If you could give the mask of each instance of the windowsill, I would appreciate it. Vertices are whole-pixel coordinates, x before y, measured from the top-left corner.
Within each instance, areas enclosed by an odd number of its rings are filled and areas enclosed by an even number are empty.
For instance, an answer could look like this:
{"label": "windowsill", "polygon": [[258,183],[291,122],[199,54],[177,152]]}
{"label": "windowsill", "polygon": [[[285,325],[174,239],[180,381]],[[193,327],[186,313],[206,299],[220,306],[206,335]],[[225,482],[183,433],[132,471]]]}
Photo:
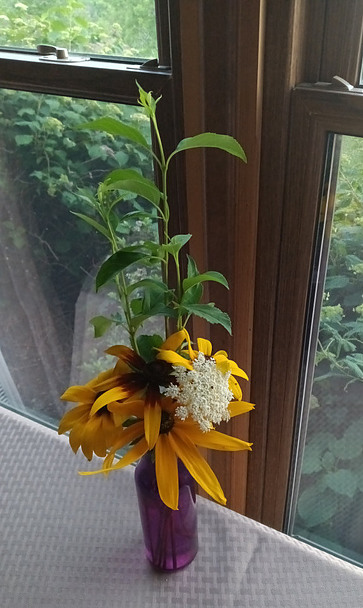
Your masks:
{"label": "windowsill", "polygon": [[68,95],[110,101],[116,101],[127,103],[137,103],[138,90],[135,82],[136,78],[146,90],[153,89],[157,95],[171,78],[171,73],[169,69],[155,68],[145,68],[142,63],[119,61],[113,58],[107,59],[92,59],[78,62],[52,61],[45,60],[33,52],[7,51],[1,50],[0,55],[0,87],[38,92]]}

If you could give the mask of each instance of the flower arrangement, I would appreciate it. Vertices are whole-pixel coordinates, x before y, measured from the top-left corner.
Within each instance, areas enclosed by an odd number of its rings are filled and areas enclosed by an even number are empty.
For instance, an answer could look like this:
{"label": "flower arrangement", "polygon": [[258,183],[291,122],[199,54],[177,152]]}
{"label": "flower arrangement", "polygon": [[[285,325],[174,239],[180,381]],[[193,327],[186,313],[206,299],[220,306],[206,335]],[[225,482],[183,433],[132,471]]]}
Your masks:
{"label": "flower arrangement", "polygon": [[[248,380],[246,373],[222,350],[213,353],[211,342],[200,337],[193,343],[185,326],[194,314],[212,323],[218,323],[231,333],[230,318],[212,303],[202,303],[204,281],[215,281],[228,288],[228,283],[222,274],[213,271],[199,272],[194,260],[188,255],[186,276],[182,277],[180,254],[192,235],[169,235],[168,168],[174,156],[184,150],[203,147],[218,148],[246,162],[246,157],[240,144],[231,136],[205,133],[182,140],[169,156],[165,156],[156,115],[158,100],[139,86],[139,102],[151,123],[157,146],[156,153],[138,129],[109,118],[99,119],[82,126],[126,138],[150,153],[160,173],[160,187],[134,170],[119,169],[111,172],[99,185],[96,196],[82,194],[93,210],[89,215],[75,213],[99,232],[109,241],[111,256],[101,265],[96,278],[96,290],[110,283],[115,284],[121,311],[110,318],[99,316],[92,319],[96,337],[102,335],[113,323],[127,330],[130,345],[113,345],[105,352],[116,358],[114,365],[83,386],[70,386],[60,398],[77,404],[61,420],[58,433],[69,433],[70,446],[75,453],[80,449],[89,461],[94,454],[105,459],[101,470],[81,473],[87,475],[118,470],[150,453],[154,459],[158,492],[163,503],[173,511],[178,509],[179,494],[178,461],[182,463],[200,486],[216,501],[225,505],[226,498],[214,473],[199,451],[199,447],[227,451],[250,450],[252,444],[216,431],[215,425],[251,410],[253,405],[242,400],[242,392],[237,378]],[[131,192],[147,201],[160,224],[161,241],[146,241],[141,245],[121,246],[117,226],[122,217],[123,192]],[[124,271],[137,262],[151,268],[162,267],[163,280],[152,275],[132,283]],[[174,325],[173,333],[167,330],[167,336],[141,334],[141,329],[146,320],[160,315],[167,320],[166,326]],[[169,266],[174,263],[176,282],[175,288],[169,283]],[[116,452],[127,449],[115,463]],[[137,221],[139,211],[134,211],[133,216]]]}

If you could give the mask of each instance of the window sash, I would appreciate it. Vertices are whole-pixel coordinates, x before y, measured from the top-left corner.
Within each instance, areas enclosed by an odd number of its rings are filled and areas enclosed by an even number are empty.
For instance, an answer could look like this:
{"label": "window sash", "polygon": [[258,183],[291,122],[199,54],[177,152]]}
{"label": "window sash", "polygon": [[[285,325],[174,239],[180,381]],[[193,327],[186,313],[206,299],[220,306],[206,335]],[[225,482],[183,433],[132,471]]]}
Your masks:
{"label": "window sash", "polygon": [[363,136],[363,98],[359,92],[337,92],[310,86],[299,86],[292,94],[292,111],[288,161],[281,234],[281,244],[277,282],[276,312],[271,362],[270,404],[266,442],[262,517],[264,522],[276,527],[282,527],[284,514],[294,436],[295,410],[298,394],[306,310],[317,223],[319,214],[326,145],[330,132],[356,136]]}

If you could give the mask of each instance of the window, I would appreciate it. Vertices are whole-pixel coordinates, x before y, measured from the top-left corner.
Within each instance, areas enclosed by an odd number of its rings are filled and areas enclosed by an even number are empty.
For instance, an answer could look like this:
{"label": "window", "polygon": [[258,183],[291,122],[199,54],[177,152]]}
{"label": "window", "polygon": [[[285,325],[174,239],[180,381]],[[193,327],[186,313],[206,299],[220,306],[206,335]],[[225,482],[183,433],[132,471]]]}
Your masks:
{"label": "window", "polygon": [[[1,322],[3,329],[0,342],[0,404],[55,424],[65,410],[58,397],[70,383],[82,383],[98,372],[99,356],[106,347],[101,339],[93,340],[89,320],[101,303],[105,311],[112,310],[113,296],[93,294],[93,281],[96,268],[106,254],[97,233],[69,212],[85,212],[86,203],[79,194],[79,188],[94,190],[102,176],[116,167],[137,169],[150,176],[154,168],[142,152],[131,152],[127,142],[96,132],[77,128],[81,124],[108,115],[142,127],[147,138],[151,138],[150,125],[138,109],[136,80],[146,89],[163,95],[163,103],[170,108],[166,119],[160,126],[170,147],[176,145],[170,68],[142,67],[143,60],[157,57],[155,25],[158,16],[159,56],[165,67],[170,65],[168,11],[167,2],[154,3],[146,0],[126,5],[122,23],[118,22],[111,4],[68,1],[58,7],[39,0],[39,3],[3,3],[0,7],[0,18],[3,25],[1,43],[7,47],[24,47],[20,52],[7,48],[0,52],[1,192],[0,219],[1,243]],[[33,52],[39,42],[66,47],[70,50],[106,55],[122,55],[131,59],[90,59],[86,62],[44,61]],[[145,239],[157,229],[156,221],[144,220],[132,231],[126,220],[120,228],[126,242]],[[84,27],[89,20],[93,27]],[[142,207],[142,200],[135,202]]]}
{"label": "window", "polygon": [[98,55],[112,55],[121,57],[154,58],[158,56],[157,46],[155,8],[153,0],[137,0],[131,3],[126,0],[122,0],[115,3],[98,0],[92,2],[85,0],[48,1],[36,0],[21,2],[0,0],[0,19],[1,25],[0,46],[35,50],[38,44],[46,44],[65,48],[74,53],[90,53]]}
{"label": "window", "polygon": [[[362,3],[353,0],[344,4],[331,0],[321,3],[306,2],[293,4],[286,14],[281,3],[267,12],[264,112],[262,141],[260,213],[256,281],[254,350],[252,376],[255,380],[252,400],[260,404],[251,418],[251,434],[260,452],[250,460],[247,514],[277,528],[288,530],[290,501],[293,496],[295,475],[299,478],[296,442],[303,447],[305,440],[304,433],[298,434],[301,427],[300,394],[304,337],[310,329],[312,319],[307,316],[309,286],[314,278],[312,261],[316,235],[322,230],[320,202],[327,194],[322,180],[327,162],[326,151],[329,138],[343,136],[343,145],[363,136],[362,125],[363,99],[359,85],[363,8]],[[337,89],[331,81],[336,74],[354,86],[351,90]],[[287,38],[276,44],[276,26],[289,33]]]}
{"label": "window", "polygon": [[294,535],[326,547],[332,551],[363,564],[363,548],[360,533],[361,528],[363,424],[361,400],[363,373],[363,305],[362,260],[363,256],[362,193],[363,140],[355,137],[330,135],[327,146],[331,156],[327,164],[320,217],[310,291],[309,322],[306,327],[304,360],[300,392],[303,403],[301,423],[307,425],[306,436],[302,427],[300,434],[300,451],[295,472],[295,485],[289,517],[289,531]]}
{"label": "window", "polygon": [[[139,150],[131,154],[128,143],[100,133],[76,129],[81,123],[106,115],[130,124],[144,125],[145,136],[150,140],[150,125],[138,107],[27,92],[2,90],[0,99],[2,200],[1,209],[1,288],[2,330],[1,337],[2,369],[10,373],[21,399],[18,405],[24,412],[35,411],[57,420],[65,408],[58,398],[68,384],[82,384],[100,372],[102,353],[107,347],[102,339],[93,340],[93,332],[89,321],[101,308],[106,316],[116,312],[112,295],[94,294],[93,281],[97,268],[108,253],[104,241],[97,232],[71,213],[91,214],[87,196],[93,197],[99,183],[107,173],[117,168],[137,168],[146,176],[152,173],[151,160]],[[119,227],[125,244],[149,238],[157,229],[157,222],[146,218],[133,227],[126,219]],[[124,214],[135,207],[126,198],[123,202]],[[109,367],[104,356],[103,368]],[[142,209],[143,201],[136,203]]]}

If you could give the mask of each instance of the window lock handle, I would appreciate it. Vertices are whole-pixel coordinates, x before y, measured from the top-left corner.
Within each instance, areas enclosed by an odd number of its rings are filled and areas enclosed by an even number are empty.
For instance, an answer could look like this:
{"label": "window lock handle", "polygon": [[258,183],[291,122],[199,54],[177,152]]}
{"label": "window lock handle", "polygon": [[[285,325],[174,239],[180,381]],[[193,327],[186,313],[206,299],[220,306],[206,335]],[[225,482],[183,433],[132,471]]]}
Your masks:
{"label": "window lock handle", "polygon": [[45,44],[37,44],[37,50],[38,54],[42,56],[40,59],[57,62],[57,61],[64,62],[79,62],[86,61],[90,59],[89,57],[79,56],[77,55],[69,56],[68,51],[66,48]]}

